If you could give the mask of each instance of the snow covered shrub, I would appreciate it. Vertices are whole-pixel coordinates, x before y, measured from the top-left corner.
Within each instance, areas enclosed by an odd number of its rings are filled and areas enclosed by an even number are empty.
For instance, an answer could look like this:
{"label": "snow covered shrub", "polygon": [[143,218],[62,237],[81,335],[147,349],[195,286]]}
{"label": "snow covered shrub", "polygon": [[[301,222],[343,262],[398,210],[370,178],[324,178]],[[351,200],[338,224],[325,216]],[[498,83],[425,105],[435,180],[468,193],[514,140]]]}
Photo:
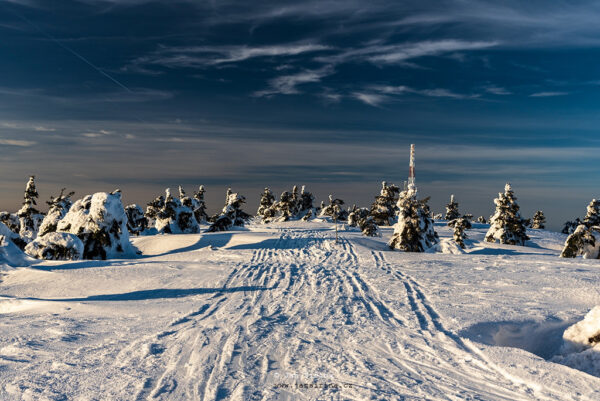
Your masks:
{"label": "snow covered shrub", "polygon": [[39,196],[35,185],[34,176],[30,176],[24,195],[24,202],[22,208],[17,213],[20,224],[20,236],[27,242],[32,241],[37,235],[41,223],[44,217],[34,206],[37,205],[36,200]]}
{"label": "snow covered shrub", "polygon": [[525,220],[521,218],[518,205],[512,189],[509,183],[507,182],[504,193],[499,193],[498,198],[493,200],[496,205],[496,209],[495,213],[490,220],[490,227],[484,239],[488,242],[494,242],[498,241],[502,244],[519,245],[523,245],[529,238],[526,234]]}
{"label": "snow covered shrub", "polygon": [[65,216],[72,204],[71,197],[75,193],[73,192],[64,195],[65,188],[63,188],[57,198],[50,197],[50,201],[45,202],[50,206],[50,208],[47,214],[44,218],[40,226],[38,236],[43,236],[49,233],[57,231],[58,222]]}
{"label": "snow covered shrub", "polygon": [[486,218],[484,216],[480,216],[477,218],[477,222],[479,223],[486,224],[487,222]]}
{"label": "snow covered shrub", "polygon": [[352,227],[357,227],[361,230],[363,235],[368,236],[380,236],[379,230],[377,225],[374,219],[370,214],[370,210],[366,208],[358,208],[354,204],[348,215],[348,225]]}
{"label": "snow covered shrub", "polygon": [[367,210],[367,214],[370,212],[365,208],[360,208],[359,210],[355,204],[349,210],[348,218],[347,221],[349,226],[352,227],[357,227],[359,219],[361,218],[364,210]]}
{"label": "snow covered shrub", "polygon": [[130,204],[125,207],[125,210],[127,218],[127,228],[130,234],[138,235],[142,232],[148,228],[148,221],[144,214],[143,210],[139,205],[135,204]]}
{"label": "snow covered shrub", "polygon": [[587,259],[596,259],[599,257],[600,249],[600,234],[598,231],[600,227],[588,227],[583,224],[578,226],[576,230],[568,237],[560,257],[569,258],[574,258],[579,255],[581,255]]}
{"label": "snow covered shrub", "polygon": [[42,236],[39,236],[33,241],[28,244],[25,249],[25,253],[37,259],[56,260],[79,260],[83,257],[84,246],[83,242],[74,234],[63,232],[50,232]]}
{"label": "snow covered shrub", "polygon": [[27,244],[19,235],[8,228],[4,223],[0,222],[0,236],[2,236],[9,240],[14,244],[20,248],[22,250],[24,249]]}
{"label": "snow covered shrub", "polygon": [[14,242],[10,239],[10,235],[17,235],[14,233],[12,233],[7,236],[3,234],[4,230],[11,231],[2,223],[0,223],[0,269],[5,266],[17,267],[18,266],[26,266],[29,264],[27,256],[16,246]]}
{"label": "snow covered shrub", "polygon": [[[169,187],[165,191],[165,198],[161,208],[158,209],[156,214],[155,227],[159,233],[183,234],[191,234],[199,232],[199,227],[191,207],[183,205],[180,199],[175,198],[171,195]],[[185,199],[185,193],[180,193],[189,205],[191,201],[190,198]]]}
{"label": "snow covered shrub", "polygon": [[463,217],[460,217],[448,222],[448,226],[453,227],[454,231],[453,236],[454,241],[463,249],[465,248],[464,240],[468,237],[465,232],[468,229],[473,228],[469,220]]}
{"label": "snow covered shrub", "polygon": [[206,207],[204,198],[205,190],[204,185],[200,185],[198,191],[194,192],[194,206],[193,213],[194,211],[194,216],[199,224],[207,222],[209,217],[206,212]]}
{"label": "snow covered shrub", "polygon": [[281,194],[279,201],[275,202],[273,206],[276,214],[275,220],[281,222],[288,221],[295,217],[296,203],[292,194],[286,191]]}
{"label": "snow covered shrub", "polygon": [[565,222],[564,226],[561,232],[564,234],[571,234],[575,231],[578,226],[582,224],[582,221],[578,218],[577,218],[573,221],[569,221]]}
{"label": "snow covered shrub", "polygon": [[434,225],[427,203],[429,199],[417,200],[416,191],[410,190],[401,192],[397,205],[398,207],[398,221],[394,226],[394,232],[389,244],[390,248],[397,249],[408,252],[423,252],[439,242],[438,236],[434,229]]}
{"label": "snow covered shrub", "polygon": [[260,201],[259,203],[259,207],[257,211],[257,217],[259,217],[263,223],[267,223],[271,221],[275,215],[275,211],[274,211],[273,207],[275,200],[275,198],[270,189],[266,187],[261,195]]}
{"label": "snow covered shrub", "polygon": [[230,188],[227,193],[227,200],[221,214],[216,216],[213,223],[211,225],[208,230],[210,232],[225,231],[230,229],[234,226],[242,226],[252,217],[246,213],[241,209],[244,203],[246,198],[236,193],[232,193]]}
{"label": "snow covered shrub", "polygon": [[161,195],[152,201],[147,204],[146,212],[144,214],[147,220],[149,228],[155,226],[157,217],[159,213],[165,206],[165,198]]}
{"label": "snow covered shrub", "polygon": [[63,219],[58,222],[57,231],[70,233],[77,235],[83,244],[83,259],[103,259],[122,256],[133,251],[129,239],[129,234],[127,228],[127,217],[121,199],[121,194],[118,190],[111,193],[101,192],[86,196],[73,204]]}
{"label": "snow covered shrub", "polygon": [[458,204],[459,203],[455,202],[454,195],[451,195],[450,202],[450,203],[446,205],[446,209],[445,220],[450,221],[452,221],[456,219],[460,216],[460,214],[458,210]]}
{"label": "snow covered shrub", "polygon": [[397,210],[396,203],[398,202],[399,192],[399,188],[393,184],[389,184],[383,180],[380,195],[375,197],[375,202],[372,204],[370,214],[373,218],[376,224],[382,226],[392,226],[396,221]]}
{"label": "snow covered shrub", "polygon": [[13,232],[17,234],[20,232],[20,224],[19,219],[16,213],[11,213],[6,211],[2,211],[1,213],[0,211],[0,222],[4,224]]}
{"label": "snow covered shrub", "polygon": [[546,220],[543,211],[539,210],[537,211],[536,211],[532,219],[532,221],[531,228],[536,229],[544,229]]}

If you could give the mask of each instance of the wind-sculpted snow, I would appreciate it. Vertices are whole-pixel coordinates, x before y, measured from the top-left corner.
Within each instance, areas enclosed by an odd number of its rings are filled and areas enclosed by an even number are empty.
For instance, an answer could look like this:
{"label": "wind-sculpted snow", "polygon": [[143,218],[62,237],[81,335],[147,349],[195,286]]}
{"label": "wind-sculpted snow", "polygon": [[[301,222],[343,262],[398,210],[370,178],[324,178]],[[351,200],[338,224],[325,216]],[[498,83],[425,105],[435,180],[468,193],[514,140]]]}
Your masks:
{"label": "wind-sculpted snow", "polygon": [[[393,230],[384,227],[382,238],[363,237],[357,230],[342,230],[337,244],[333,224],[297,222],[249,226],[249,230],[186,235],[161,235],[136,238],[133,243],[145,256],[130,260],[90,261],[45,261],[27,269],[14,270],[2,277],[0,336],[0,399],[247,400],[369,400],[592,400],[600,398],[600,378],[537,357],[522,345],[551,340],[560,345],[562,331],[521,329],[522,341],[505,333],[507,321],[516,326],[551,320],[560,328],[579,318],[600,300],[597,282],[598,261],[557,258],[566,236],[534,230],[529,248],[483,242],[487,226],[477,225],[469,233],[464,254],[408,253],[390,250],[386,244]],[[435,227],[444,241],[453,235],[444,223]]]}

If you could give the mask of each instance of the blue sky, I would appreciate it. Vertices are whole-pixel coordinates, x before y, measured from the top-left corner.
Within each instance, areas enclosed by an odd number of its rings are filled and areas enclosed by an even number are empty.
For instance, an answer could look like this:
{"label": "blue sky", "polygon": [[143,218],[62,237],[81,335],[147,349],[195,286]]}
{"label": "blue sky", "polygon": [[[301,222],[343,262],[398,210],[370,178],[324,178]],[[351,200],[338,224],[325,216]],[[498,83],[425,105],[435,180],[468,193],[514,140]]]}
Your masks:
{"label": "blue sky", "polygon": [[295,184],[305,184],[322,200],[331,192],[349,202],[369,207],[383,180],[401,184],[407,173],[409,143],[417,144],[417,181],[422,196],[431,195],[431,207],[439,212],[454,192],[463,212],[490,216],[495,195],[510,180],[527,217],[542,208],[555,229],[566,220],[583,215],[588,202],[598,195],[600,74],[596,65],[600,55],[600,4],[592,1],[426,1],[326,1],[215,2],[122,0],[118,1],[75,0],[71,1],[0,0],[0,209],[16,210],[29,174],[36,174],[41,196],[44,200],[66,186],[79,194],[122,188],[126,202],[146,203],[167,187],[206,185],[210,209],[219,209],[227,185],[247,196],[252,210],[264,185],[279,193]]}

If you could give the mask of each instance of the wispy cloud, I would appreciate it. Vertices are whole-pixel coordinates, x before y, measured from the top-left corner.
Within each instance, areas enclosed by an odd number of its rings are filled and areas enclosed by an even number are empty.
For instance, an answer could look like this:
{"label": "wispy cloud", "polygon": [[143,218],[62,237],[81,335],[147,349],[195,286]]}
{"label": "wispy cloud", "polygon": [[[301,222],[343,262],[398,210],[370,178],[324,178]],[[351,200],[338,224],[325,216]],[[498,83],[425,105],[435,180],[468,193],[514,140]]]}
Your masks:
{"label": "wispy cloud", "polygon": [[36,144],[36,142],[32,141],[22,140],[2,139],[0,139],[0,145],[12,146],[23,147],[27,147],[32,146]]}
{"label": "wispy cloud", "polygon": [[390,98],[384,95],[373,93],[353,92],[353,97],[362,102],[368,105],[375,107],[380,107],[384,103],[390,100]]}
{"label": "wispy cloud", "polygon": [[510,95],[513,93],[511,92],[505,88],[496,86],[487,86],[484,88],[485,92],[495,95],[502,96]]}
{"label": "wispy cloud", "polygon": [[475,99],[480,98],[481,94],[467,94],[457,93],[450,90],[442,88],[426,89],[417,89],[402,85],[398,86],[384,85],[372,85],[365,88],[365,91],[357,92],[353,92],[353,97],[367,104],[375,107],[379,107],[384,103],[393,100],[392,96],[398,96],[412,94],[429,97],[459,99]]}
{"label": "wispy cloud", "polygon": [[322,78],[323,78],[334,73],[334,68],[330,66],[326,66],[319,69],[309,70],[305,70],[295,74],[280,76],[269,81],[269,88],[254,93],[256,97],[269,96],[276,94],[284,94],[288,95],[301,93],[297,86],[303,84],[320,82]]}
{"label": "wispy cloud", "polygon": [[570,92],[558,91],[544,91],[542,92],[538,92],[528,95],[531,97],[551,97],[568,95],[569,93]]}

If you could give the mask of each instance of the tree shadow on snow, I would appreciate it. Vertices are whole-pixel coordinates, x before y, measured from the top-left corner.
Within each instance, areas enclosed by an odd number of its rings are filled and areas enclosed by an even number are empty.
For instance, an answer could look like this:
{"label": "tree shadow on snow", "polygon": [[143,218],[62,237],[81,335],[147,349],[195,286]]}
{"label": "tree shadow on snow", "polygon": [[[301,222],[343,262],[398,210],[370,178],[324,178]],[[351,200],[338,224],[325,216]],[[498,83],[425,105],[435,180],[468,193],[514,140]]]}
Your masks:
{"label": "tree shadow on snow", "polygon": [[178,289],[160,289],[143,290],[123,293],[94,295],[86,297],[70,298],[58,298],[48,299],[29,297],[20,299],[43,301],[70,302],[99,301],[133,301],[159,299],[168,299],[179,298],[202,294],[217,293],[228,293],[246,291],[265,291],[273,289],[277,287],[243,286],[242,287],[220,288],[200,288]]}
{"label": "tree shadow on snow", "polygon": [[202,233],[200,237],[196,243],[184,247],[171,250],[160,254],[152,255],[144,255],[140,258],[148,258],[173,254],[192,251],[204,248],[210,246],[217,248],[225,247],[229,242],[233,236],[234,232],[217,232],[215,233]]}

